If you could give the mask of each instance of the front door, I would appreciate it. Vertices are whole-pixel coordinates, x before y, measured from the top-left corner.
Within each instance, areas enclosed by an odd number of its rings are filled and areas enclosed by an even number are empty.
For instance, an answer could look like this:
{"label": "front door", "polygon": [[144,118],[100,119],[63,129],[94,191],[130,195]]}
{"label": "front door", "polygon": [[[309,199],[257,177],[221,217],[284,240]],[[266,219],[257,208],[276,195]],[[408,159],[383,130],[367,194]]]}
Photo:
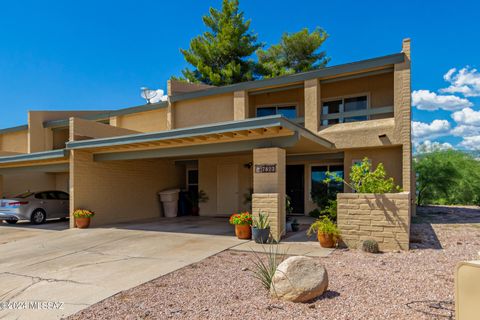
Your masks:
{"label": "front door", "polygon": [[217,215],[230,215],[236,212],[241,208],[239,208],[238,171],[238,164],[221,164],[217,166]]}
{"label": "front door", "polygon": [[304,202],[305,195],[304,192],[304,165],[286,165],[286,194],[290,197],[291,201],[292,213],[295,214],[299,214],[303,215],[305,213]]}

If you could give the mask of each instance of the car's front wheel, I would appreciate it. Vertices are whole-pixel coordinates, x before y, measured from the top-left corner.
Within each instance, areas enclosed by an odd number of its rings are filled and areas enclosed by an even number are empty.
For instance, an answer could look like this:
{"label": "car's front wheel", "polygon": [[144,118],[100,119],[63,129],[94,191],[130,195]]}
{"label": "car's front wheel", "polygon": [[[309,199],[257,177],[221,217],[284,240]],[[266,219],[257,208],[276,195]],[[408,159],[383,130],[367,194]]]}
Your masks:
{"label": "car's front wheel", "polygon": [[9,224],[16,224],[18,221],[19,220],[4,220]]}
{"label": "car's front wheel", "polygon": [[30,218],[31,223],[36,224],[41,224],[45,222],[46,218],[46,213],[42,210],[38,209],[34,211],[33,212],[31,215],[31,220]]}

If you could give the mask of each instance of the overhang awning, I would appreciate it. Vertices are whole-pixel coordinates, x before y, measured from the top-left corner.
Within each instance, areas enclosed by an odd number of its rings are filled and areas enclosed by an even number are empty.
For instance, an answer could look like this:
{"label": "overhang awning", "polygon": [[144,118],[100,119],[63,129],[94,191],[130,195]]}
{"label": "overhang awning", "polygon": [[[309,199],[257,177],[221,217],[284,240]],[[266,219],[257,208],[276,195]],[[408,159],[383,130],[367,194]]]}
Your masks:
{"label": "overhang awning", "polygon": [[28,171],[59,172],[68,171],[69,163],[68,164],[69,152],[65,149],[55,150],[23,154],[12,155],[0,157],[0,174]]}
{"label": "overhang awning", "polygon": [[275,147],[290,148],[303,146],[311,151],[320,152],[327,152],[335,147],[331,142],[318,136],[301,126],[279,115],[235,121],[150,133],[135,134],[115,137],[67,142],[67,149],[78,150],[88,150],[93,153],[95,161],[175,157],[184,156],[241,152],[264,147]]}

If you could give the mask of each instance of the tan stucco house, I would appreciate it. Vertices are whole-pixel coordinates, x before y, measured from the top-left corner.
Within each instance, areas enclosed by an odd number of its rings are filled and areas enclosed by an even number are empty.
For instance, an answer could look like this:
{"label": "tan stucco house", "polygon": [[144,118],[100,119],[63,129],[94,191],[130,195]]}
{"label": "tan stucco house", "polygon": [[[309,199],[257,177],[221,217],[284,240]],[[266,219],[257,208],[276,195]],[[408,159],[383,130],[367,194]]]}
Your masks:
{"label": "tan stucco house", "polygon": [[60,189],[71,193],[70,209],[87,208],[97,212],[92,226],[158,217],[160,212],[157,192],[170,188],[195,188],[205,191],[210,200],[200,205],[200,216],[225,216],[250,207],[244,200],[253,188],[252,202],[253,212],[268,211],[272,220],[274,234],[282,234],[285,222],[285,194],[291,195],[294,214],[306,214],[316,206],[311,199],[311,190],[328,169],[348,176],[351,165],[367,156],[375,164],[382,162],[388,174],[409,194],[415,194],[411,176],[410,40],[406,39],[399,53],[298,74],[219,87],[168,81],[168,101],[113,111],[29,111],[27,125],[0,130],[0,196],[9,196],[28,190]]}

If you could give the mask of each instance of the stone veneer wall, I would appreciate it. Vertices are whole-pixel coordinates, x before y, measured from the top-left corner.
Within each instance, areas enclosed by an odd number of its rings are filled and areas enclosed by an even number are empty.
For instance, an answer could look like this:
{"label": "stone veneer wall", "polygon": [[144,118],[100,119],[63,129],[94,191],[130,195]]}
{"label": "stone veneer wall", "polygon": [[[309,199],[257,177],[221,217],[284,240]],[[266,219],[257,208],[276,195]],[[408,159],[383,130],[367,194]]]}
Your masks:
{"label": "stone veneer wall", "polygon": [[281,199],[283,199],[280,194],[276,193],[254,193],[252,196],[252,215],[256,218],[258,217],[259,213],[268,214],[272,237],[278,241],[284,233],[285,229],[286,214],[283,208],[282,204]]}
{"label": "stone veneer wall", "polygon": [[341,193],[337,194],[338,206],[337,220],[343,241],[348,247],[355,248],[360,247],[362,241],[368,239],[373,239],[378,241],[380,249],[384,251],[399,250],[409,250],[409,245],[410,223],[411,218],[410,197],[410,192],[405,192],[401,193],[377,194],[345,193]]}

